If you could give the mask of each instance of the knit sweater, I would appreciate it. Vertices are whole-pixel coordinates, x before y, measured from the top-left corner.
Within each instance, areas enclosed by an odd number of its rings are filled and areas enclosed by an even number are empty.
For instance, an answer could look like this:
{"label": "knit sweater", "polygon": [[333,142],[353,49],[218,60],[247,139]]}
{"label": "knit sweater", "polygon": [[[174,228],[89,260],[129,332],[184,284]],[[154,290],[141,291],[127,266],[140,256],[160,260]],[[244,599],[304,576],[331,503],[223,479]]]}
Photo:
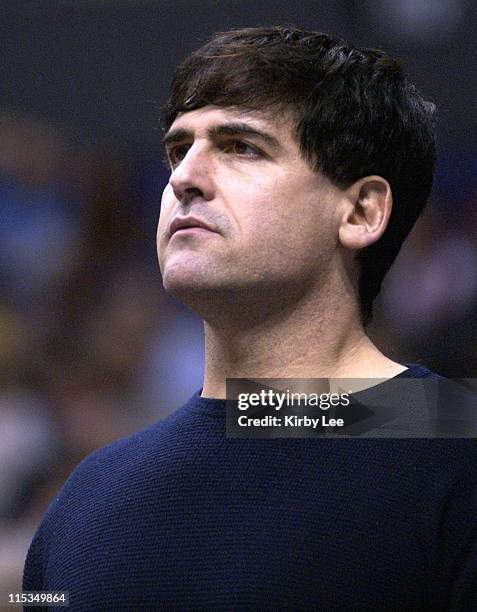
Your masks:
{"label": "knit sweater", "polygon": [[[24,570],[23,591],[69,591],[70,608],[51,608],[87,612],[159,610],[351,610],[356,611],[477,610],[477,443],[471,439],[232,439],[225,436],[225,401],[200,397],[200,390],[182,407],[150,427],[95,451],[80,463],[51,504],[30,546]],[[410,364],[401,377],[437,376],[421,366]]]}

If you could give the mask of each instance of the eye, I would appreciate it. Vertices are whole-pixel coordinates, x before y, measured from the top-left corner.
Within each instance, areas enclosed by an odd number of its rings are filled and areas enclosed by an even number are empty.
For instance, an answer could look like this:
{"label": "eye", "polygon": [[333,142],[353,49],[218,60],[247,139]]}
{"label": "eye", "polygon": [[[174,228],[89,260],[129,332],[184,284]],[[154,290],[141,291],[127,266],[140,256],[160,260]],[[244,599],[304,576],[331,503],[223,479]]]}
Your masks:
{"label": "eye", "polygon": [[235,140],[226,144],[224,147],[225,150],[238,155],[248,157],[259,157],[261,154],[259,150],[254,146],[253,146],[248,143],[241,140]]}
{"label": "eye", "polygon": [[171,146],[171,147],[167,149],[167,154],[171,167],[175,166],[183,160],[187,153],[190,147],[190,144],[182,144],[180,145]]}

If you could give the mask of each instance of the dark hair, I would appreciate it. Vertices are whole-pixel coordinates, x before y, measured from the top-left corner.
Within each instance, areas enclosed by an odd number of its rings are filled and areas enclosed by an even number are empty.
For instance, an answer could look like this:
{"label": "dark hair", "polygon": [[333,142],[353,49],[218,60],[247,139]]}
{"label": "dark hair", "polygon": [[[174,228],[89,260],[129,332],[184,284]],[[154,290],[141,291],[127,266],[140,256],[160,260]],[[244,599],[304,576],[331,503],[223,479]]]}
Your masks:
{"label": "dark hair", "polygon": [[167,130],[179,113],[210,105],[255,110],[291,112],[302,155],[314,169],[318,170],[343,190],[362,177],[373,174],[382,176],[389,182],[393,195],[393,209],[386,231],[378,241],[358,251],[360,312],[363,326],[371,322],[373,301],[378,294],[384,277],[425,205],[431,189],[436,158],[435,105],[423,99],[413,84],[408,81],[399,63],[380,50],[353,47],[341,40],[321,33],[280,26],[234,30],[217,34],[178,67],[172,81],[170,95],[162,114],[163,128]]}

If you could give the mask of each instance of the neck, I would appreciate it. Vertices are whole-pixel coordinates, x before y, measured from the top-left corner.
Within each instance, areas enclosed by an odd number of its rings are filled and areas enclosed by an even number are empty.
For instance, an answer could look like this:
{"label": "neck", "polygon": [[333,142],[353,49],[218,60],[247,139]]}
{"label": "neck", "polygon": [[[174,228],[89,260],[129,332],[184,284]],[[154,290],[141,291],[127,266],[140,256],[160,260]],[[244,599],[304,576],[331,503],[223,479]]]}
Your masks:
{"label": "neck", "polygon": [[250,316],[251,309],[241,302],[240,315],[235,315],[231,304],[221,310],[221,317],[207,319],[204,324],[205,336],[205,374],[202,397],[226,398],[226,378],[388,378],[404,371],[405,367],[385,357],[366,335],[360,321],[357,304],[348,295],[336,300],[336,295],[328,291],[325,296],[303,296],[299,303],[277,309],[263,304],[260,312],[268,314],[261,316]]}

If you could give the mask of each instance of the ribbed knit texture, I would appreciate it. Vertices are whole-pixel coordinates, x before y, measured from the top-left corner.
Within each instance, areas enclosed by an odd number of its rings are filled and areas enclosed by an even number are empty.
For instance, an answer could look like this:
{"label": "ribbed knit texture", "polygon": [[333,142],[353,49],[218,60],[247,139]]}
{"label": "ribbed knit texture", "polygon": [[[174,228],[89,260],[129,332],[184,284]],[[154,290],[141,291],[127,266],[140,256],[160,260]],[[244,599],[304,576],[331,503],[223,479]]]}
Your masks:
{"label": "ribbed knit texture", "polygon": [[[25,566],[23,590],[70,591],[70,607],[51,609],[90,612],[157,610],[360,610],[364,611],[477,610],[477,445],[474,440],[412,439],[229,439],[225,437],[225,401],[201,398],[198,391],[184,407],[146,429],[92,453],[76,468],[49,509],[32,543]],[[399,376],[434,376],[421,366],[413,365]]]}

